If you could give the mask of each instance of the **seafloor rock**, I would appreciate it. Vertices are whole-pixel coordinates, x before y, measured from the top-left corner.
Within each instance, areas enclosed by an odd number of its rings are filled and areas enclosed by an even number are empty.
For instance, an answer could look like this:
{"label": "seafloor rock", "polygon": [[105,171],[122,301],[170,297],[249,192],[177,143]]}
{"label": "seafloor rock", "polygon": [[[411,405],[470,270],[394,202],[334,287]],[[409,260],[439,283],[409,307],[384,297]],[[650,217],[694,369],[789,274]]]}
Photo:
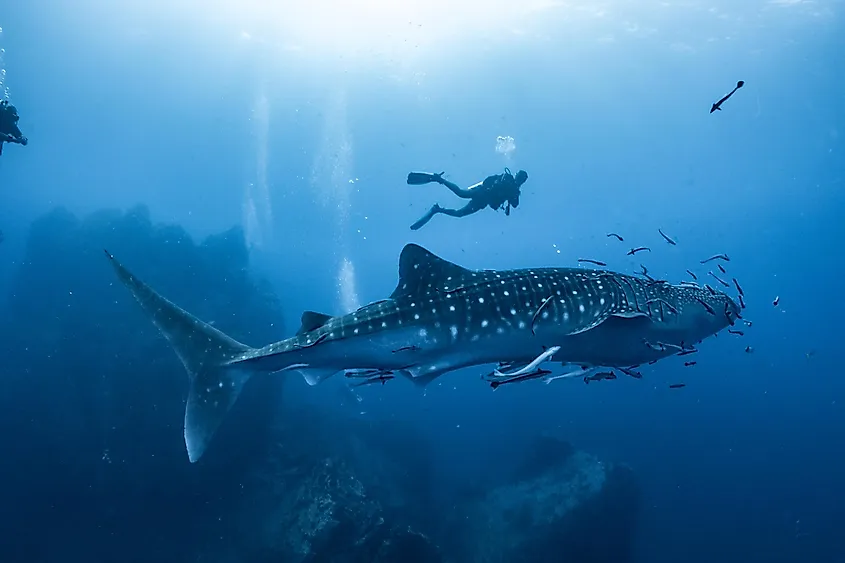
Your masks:
{"label": "seafloor rock", "polygon": [[[290,563],[321,562],[344,563],[438,563],[442,560],[439,550],[428,537],[409,526],[409,516],[416,510],[425,510],[420,501],[426,482],[420,482],[415,490],[413,486],[399,487],[398,479],[414,461],[391,447],[391,439],[383,440],[379,434],[367,434],[366,427],[353,421],[314,417],[309,419],[307,413],[297,413],[298,425],[277,428],[279,441],[254,469],[253,477],[244,485],[249,491],[240,513],[242,546],[239,550],[244,561]],[[405,439],[420,447],[419,438],[406,430]],[[308,440],[302,440],[302,427],[308,427]],[[400,498],[409,504],[400,508],[396,505]],[[383,499],[395,505],[387,509],[383,505]],[[390,487],[378,487],[377,483],[392,483]],[[392,457],[386,466],[384,460]]]}
{"label": "seafloor rock", "polygon": [[242,341],[262,344],[284,336],[279,303],[251,273],[243,233],[236,227],[198,244],[179,226],[153,224],[146,208],[140,206],[128,211],[101,211],[81,219],[60,208],[32,223],[24,257],[11,283],[8,300],[0,299],[0,372],[4,391],[0,396],[0,448],[7,462],[0,465],[0,506],[11,508],[0,512],[0,561],[124,561],[120,553],[130,545],[136,561],[184,561],[196,542],[224,535],[229,505],[236,503],[240,483],[256,451],[263,451],[276,414],[282,378],[257,378],[249,383],[200,464],[188,464],[182,431],[188,377],[178,358],[126,289],[118,282],[103,252],[105,248],[173,301]]}
{"label": "seafloor rock", "polygon": [[479,498],[466,504],[447,525],[448,551],[460,561],[478,563],[546,563],[570,562],[587,563],[623,563],[630,560],[632,542],[639,502],[639,493],[631,471],[625,467],[606,464],[589,454],[575,450],[565,443],[544,437],[534,451],[545,450],[552,454],[542,462],[524,466],[514,474],[514,480],[494,488]]}
{"label": "seafloor rock", "polygon": [[[312,410],[297,410],[286,413],[288,422],[277,426],[274,435],[277,440],[254,467],[251,477],[244,482],[245,494],[238,518],[241,527],[238,531],[240,560],[258,563],[377,563],[381,562],[436,563],[442,561],[439,550],[430,539],[418,531],[414,513],[432,511],[425,504],[429,483],[420,477],[428,468],[418,455],[426,450],[424,442],[413,430],[400,424],[396,429],[413,448],[413,452],[394,448],[393,437],[355,420]],[[303,428],[309,429],[304,440]]]}
{"label": "seafloor rock", "polygon": [[327,457],[322,462],[310,467],[304,475],[287,477],[285,494],[278,497],[279,502],[272,514],[265,522],[264,530],[268,541],[264,549],[266,553],[276,553],[280,562],[301,562],[330,561],[335,563],[404,562],[436,563],[441,560],[437,549],[428,538],[406,526],[396,525],[387,520],[379,502],[370,496],[362,483],[344,461]]}

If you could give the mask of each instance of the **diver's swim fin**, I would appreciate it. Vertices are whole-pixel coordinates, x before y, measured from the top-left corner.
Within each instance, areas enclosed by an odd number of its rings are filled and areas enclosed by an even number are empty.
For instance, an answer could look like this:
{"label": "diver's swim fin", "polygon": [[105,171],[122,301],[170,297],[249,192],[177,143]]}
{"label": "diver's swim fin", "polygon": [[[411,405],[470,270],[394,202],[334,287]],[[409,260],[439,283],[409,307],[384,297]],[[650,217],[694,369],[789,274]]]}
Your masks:
{"label": "diver's swim fin", "polygon": [[422,185],[437,181],[439,175],[430,173],[420,172],[412,172],[408,174],[407,180],[407,184],[412,185]]}

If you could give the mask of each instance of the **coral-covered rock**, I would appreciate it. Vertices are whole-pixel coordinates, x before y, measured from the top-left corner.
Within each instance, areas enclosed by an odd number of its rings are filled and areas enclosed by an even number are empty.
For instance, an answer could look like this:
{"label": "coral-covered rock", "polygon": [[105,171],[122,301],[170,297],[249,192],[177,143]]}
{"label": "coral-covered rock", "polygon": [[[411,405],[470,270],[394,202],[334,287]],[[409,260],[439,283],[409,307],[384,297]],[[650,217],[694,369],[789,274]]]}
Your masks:
{"label": "coral-covered rock", "polygon": [[[322,561],[337,563],[377,563],[382,562],[437,563],[442,560],[438,549],[430,539],[408,525],[410,514],[425,507],[410,504],[417,491],[426,484],[398,486],[393,471],[404,474],[413,461],[376,435],[368,435],[366,427],[351,420],[325,419],[299,412],[292,415],[299,418],[300,426],[277,429],[278,441],[254,468],[252,479],[247,481],[248,494],[239,513],[242,530],[238,533],[243,540],[242,555],[249,561],[296,563]],[[419,446],[418,437],[408,432],[405,439]],[[302,440],[302,428],[308,428],[308,440]],[[384,509],[383,500],[394,503],[390,510]],[[408,504],[398,507],[400,499]],[[390,487],[376,486],[392,482]]]}
{"label": "coral-covered rock", "polygon": [[[263,450],[277,413],[282,378],[260,378],[248,385],[230,417],[239,424],[224,424],[205,463],[193,466],[188,463],[182,433],[187,377],[181,363],[129,294],[117,283],[102,250],[109,249],[177,303],[245,342],[261,344],[284,337],[279,301],[250,273],[244,235],[237,227],[198,244],[179,226],[153,224],[145,207],[125,211],[101,211],[81,219],[61,208],[34,221],[27,240],[25,256],[11,283],[10,295],[0,316],[0,352],[4,390],[0,397],[0,449],[11,463],[0,464],[0,506],[15,507],[14,517],[1,523],[12,546],[5,550],[0,539],[0,560],[41,561],[75,558],[90,560],[122,560],[117,546],[136,545],[135,560],[180,560],[178,549],[191,550],[191,534],[213,534],[207,527],[223,526],[222,517],[255,453]],[[191,522],[191,526],[171,527],[167,518]]]}
{"label": "coral-covered rock", "polygon": [[626,467],[609,465],[586,453],[572,449],[568,444],[544,437],[530,451],[549,451],[549,458],[536,457],[533,466],[525,465],[514,476],[514,480],[493,488],[476,500],[463,507],[449,526],[450,547],[458,554],[461,561],[480,563],[553,563],[574,561],[596,563],[623,563],[630,559],[632,539],[639,503],[639,493],[631,472]]}

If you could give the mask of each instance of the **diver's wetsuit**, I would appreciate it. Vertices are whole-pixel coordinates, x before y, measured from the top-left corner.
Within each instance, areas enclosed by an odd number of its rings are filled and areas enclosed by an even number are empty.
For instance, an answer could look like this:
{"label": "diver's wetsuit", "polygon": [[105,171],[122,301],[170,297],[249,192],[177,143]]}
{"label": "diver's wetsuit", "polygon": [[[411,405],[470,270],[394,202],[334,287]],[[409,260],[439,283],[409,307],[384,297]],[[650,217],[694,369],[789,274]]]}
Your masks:
{"label": "diver's wetsuit", "polygon": [[22,144],[24,146],[28,144],[28,140],[22,133],[17,125],[19,118],[16,108],[5,100],[0,102],[0,155],[2,155],[3,142]]}
{"label": "diver's wetsuit", "polygon": [[442,184],[448,188],[456,195],[461,198],[470,200],[465,206],[459,209],[444,208],[436,204],[431,207],[427,213],[411,226],[411,230],[419,230],[437,214],[442,214],[454,217],[465,217],[481,210],[488,206],[492,209],[497,210],[504,207],[506,215],[510,215],[510,207],[516,208],[519,204],[520,187],[527,179],[527,172],[519,171],[516,176],[511,175],[510,170],[506,169],[504,173],[488,176],[485,180],[465,189],[449,181],[442,178],[442,174],[412,173],[408,175],[408,184],[421,184],[435,182]]}

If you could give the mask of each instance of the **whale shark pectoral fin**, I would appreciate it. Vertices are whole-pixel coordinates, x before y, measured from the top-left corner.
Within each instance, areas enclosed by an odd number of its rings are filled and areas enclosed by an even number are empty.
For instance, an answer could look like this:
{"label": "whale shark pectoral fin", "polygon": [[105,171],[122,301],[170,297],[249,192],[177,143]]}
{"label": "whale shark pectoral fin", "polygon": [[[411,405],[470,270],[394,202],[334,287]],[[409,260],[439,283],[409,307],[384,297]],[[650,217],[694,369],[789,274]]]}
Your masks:
{"label": "whale shark pectoral fin", "polygon": [[398,373],[418,387],[424,388],[442,374],[444,372],[425,374],[415,376],[409,370],[399,370]]}
{"label": "whale shark pectoral fin", "polygon": [[608,320],[611,316],[609,312],[605,312],[597,317],[591,322],[569,333],[568,332],[568,336],[572,336],[580,334],[591,330],[601,325]]}
{"label": "whale shark pectoral fin", "polygon": [[314,386],[327,379],[339,371],[332,368],[296,368],[290,371],[298,372],[304,379],[309,386]]}
{"label": "whale shark pectoral fin", "polygon": [[456,369],[453,365],[447,364],[424,364],[412,366],[402,370],[398,370],[397,372],[414,383],[416,386],[424,387],[440,376]]}
{"label": "whale shark pectoral fin", "polygon": [[[635,311],[629,311],[622,313],[617,313],[609,314],[599,317],[593,322],[568,334],[568,336],[573,336],[581,334],[597,328],[608,323],[631,323],[635,322],[640,323],[648,322],[649,323],[654,322],[654,319],[646,313]],[[633,327],[637,325],[632,324],[628,326]]]}

